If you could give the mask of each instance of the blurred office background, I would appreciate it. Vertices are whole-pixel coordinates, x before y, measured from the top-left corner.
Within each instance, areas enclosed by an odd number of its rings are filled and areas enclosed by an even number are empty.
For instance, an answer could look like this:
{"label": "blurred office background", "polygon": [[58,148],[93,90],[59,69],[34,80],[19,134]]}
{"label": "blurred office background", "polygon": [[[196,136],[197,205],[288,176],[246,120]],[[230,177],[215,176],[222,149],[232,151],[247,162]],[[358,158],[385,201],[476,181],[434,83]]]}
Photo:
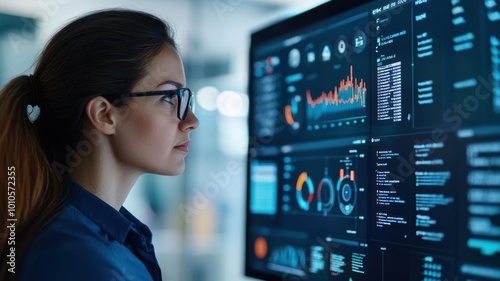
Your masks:
{"label": "blurred office background", "polygon": [[325,1],[277,0],[91,0],[84,1],[70,0],[0,0],[0,88],[10,79],[21,74],[31,74],[37,57],[46,42],[57,29],[75,17],[92,10],[117,7],[137,9],[152,13],[169,21],[175,29],[180,51],[185,64],[188,85],[197,93],[196,114],[200,120],[201,125],[192,135],[191,151],[187,158],[186,172],[176,177],[145,175],[140,177],[124,205],[153,229],[157,256],[162,268],[164,279],[177,281],[248,280],[243,273],[244,250],[245,201],[248,98],[247,94],[248,54],[251,32],[271,23],[313,7]]}

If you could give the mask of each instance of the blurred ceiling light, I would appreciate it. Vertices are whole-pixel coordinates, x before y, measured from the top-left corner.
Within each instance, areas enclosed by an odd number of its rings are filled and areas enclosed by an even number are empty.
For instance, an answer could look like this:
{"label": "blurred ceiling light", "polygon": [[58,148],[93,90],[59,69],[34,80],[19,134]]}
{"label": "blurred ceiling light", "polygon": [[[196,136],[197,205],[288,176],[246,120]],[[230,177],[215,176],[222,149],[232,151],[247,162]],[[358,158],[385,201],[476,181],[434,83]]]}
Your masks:
{"label": "blurred ceiling light", "polygon": [[217,109],[217,97],[220,91],[216,88],[211,86],[207,86],[198,90],[195,94],[197,103],[205,110],[209,111],[213,111]]}
{"label": "blurred ceiling light", "polygon": [[249,103],[248,98],[246,95],[233,91],[224,91],[219,94],[217,101],[217,107],[221,114],[232,117],[243,117],[247,116],[248,112],[248,105]]}

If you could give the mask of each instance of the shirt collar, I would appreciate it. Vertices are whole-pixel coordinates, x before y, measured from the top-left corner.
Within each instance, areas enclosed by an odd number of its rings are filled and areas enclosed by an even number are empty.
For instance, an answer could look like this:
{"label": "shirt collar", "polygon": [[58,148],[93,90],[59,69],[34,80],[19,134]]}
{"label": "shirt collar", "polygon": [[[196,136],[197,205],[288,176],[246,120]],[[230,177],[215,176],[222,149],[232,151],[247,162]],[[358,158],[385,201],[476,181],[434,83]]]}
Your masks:
{"label": "shirt collar", "polygon": [[[135,228],[133,223],[138,223],[142,226],[140,222],[123,207],[118,211],[80,185],[68,176],[67,179],[70,191],[69,203],[71,204],[91,220],[113,239],[124,245],[127,236],[130,231]],[[135,231],[141,231],[139,228]]]}

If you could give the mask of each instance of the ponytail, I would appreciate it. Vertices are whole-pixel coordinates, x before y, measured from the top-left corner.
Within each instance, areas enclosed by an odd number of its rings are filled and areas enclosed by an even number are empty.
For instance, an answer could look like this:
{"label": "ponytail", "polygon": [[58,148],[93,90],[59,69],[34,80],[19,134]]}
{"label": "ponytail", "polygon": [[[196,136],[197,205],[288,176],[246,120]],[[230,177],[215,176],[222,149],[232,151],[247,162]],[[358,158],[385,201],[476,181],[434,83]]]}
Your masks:
{"label": "ponytail", "polygon": [[0,190],[0,260],[5,261],[0,264],[0,280],[8,280],[16,275],[9,271],[16,264],[15,272],[21,263],[22,255],[31,241],[42,228],[50,222],[61,209],[66,192],[64,186],[53,169],[42,147],[40,138],[36,128],[38,114],[43,115],[43,107],[34,103],[37,91],[33,76],[19,76],[8,83],[0,92],[0,186],[3,186]]}

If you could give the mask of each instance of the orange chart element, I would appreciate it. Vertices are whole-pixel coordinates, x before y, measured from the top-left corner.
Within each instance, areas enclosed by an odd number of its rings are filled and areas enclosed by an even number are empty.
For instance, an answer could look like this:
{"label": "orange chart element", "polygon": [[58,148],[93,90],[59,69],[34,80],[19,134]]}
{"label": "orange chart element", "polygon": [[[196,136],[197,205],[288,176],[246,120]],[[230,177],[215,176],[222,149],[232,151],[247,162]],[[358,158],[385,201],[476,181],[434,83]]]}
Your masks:
{"label": "orange chart element", "polygon": [[288,125],[293,125],[295,122],[293,118],[291,110],[291,106],[290,105],[286,105],[285,108],[285,119]]}
{"label": "orange chart element", "polygon": [[[355,171],[353,170],[351,170],[349,174],[349,178],[351,181],[355,181]],[[341,168],[339,172],[339,178],[342,179],[344,178],[345,173],[344,169]]]}
{"label": "orange chart element", "polygon": [[268,247],[266,239],[263,237],[259,237],[255,240],[254,247],[255,256],[260,259],[264,259],[266,257],[268,249]]}

